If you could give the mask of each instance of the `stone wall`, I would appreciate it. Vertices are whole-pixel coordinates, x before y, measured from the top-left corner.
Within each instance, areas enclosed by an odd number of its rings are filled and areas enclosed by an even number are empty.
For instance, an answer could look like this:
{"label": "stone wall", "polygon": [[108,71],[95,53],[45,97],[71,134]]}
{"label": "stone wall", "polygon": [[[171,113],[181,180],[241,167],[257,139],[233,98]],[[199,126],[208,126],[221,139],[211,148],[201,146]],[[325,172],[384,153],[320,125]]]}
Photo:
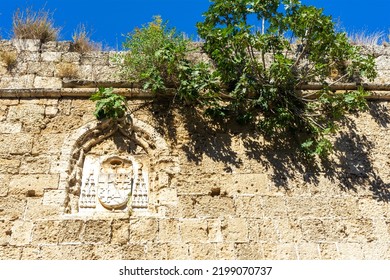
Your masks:
{"label": "stone wall", "polygon": [[[17,53],[16,64],[10,67],[3,63],[0,71],[0,259],[386,259],[390,258],[390,141],[390,104],[382,100],[370,100],[370,110],[358,116],[351,115],[343,124],[341,132],[334,140],[336,151],[326,162],[306,160],[298,156],[293,143],[281,139],[271,142],[251,130],[231,124],[220,125],[204,119],[201,111],[162,100],[156,102],[135,96],[143,91],[123,88],[118,90],[129,96],[131,118],[117,123],[98,123],[93,116],[94,104],[86,98],[97,88],[87,86],[90,81],[98,83],[122,83],[115,75],[115,66],[110,63],[111,52],[80,54],[72,51],[71,43],[51,42],[42,45],[36,41],[1,41],[0,50]],[[113,159],[112,164],[127,161],[134,193],[123,207],[102,207],[96,198],[90,208],[84,207],[81,200],[91,195],[86,178],[94,172],[103,172],[98,168],[86,173],[86,158]],[[390,54],[387,49],[378,47],[369,51],[376,53],[379,76],[375,83],[387,84]],[[135,201],[136,186],[145,186],[141,194],[148,197],[147,206],[142,208]],[[81,88],[69,88],[68,78],[86,81]],[[69,66],[74,70],[70,78],[59,70]]]}

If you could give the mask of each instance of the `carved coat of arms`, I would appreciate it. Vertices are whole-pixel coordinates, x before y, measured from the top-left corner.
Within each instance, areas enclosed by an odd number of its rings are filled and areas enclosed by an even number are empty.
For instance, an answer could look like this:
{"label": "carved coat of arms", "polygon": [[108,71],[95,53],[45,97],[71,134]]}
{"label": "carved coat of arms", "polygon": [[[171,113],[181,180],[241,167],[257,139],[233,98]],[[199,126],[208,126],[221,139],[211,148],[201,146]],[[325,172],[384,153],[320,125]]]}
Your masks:
{"label": "carved coat of arms", "polygon": [[83,170],[89,173],[88,175],[83,174],[83,180],[81,190],[79,205],[80,209],[99,208],[99,204],[108,210],[123,210],[127,208],[147,208],[148,204],[148,191],[142,164],[130,159],[125,159],[120,157],[112,156],[95,161],[86,159],[85,163],[89,163],[91,165]]}

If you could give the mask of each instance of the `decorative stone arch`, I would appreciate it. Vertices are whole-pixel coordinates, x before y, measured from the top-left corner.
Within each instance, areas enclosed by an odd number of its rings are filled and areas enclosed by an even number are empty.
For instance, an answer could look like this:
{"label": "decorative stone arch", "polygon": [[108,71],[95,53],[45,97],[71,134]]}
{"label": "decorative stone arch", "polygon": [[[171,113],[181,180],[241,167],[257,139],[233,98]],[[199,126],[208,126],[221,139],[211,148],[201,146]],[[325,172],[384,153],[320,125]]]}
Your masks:
{"label": "decorative stone arch", "polygon": [[[83,207],[91,213],[98,211],[113,213],[127,212],[141,209],[143,214],[153,215],[164,212],[157,195],[158,190],[169,186],[170,182],[169,177],[179,171],[178,157],[171,154],[167,144],[161,135],[151,126],[135,118],[131,114],[119,120],[92,121],[82,126],[65,139],[61,153],[60,162],[62,169],[60,175],[59,189],[65,191],[66,195],[63,212],[67,214],[78,214]],[[90,159],[89,154],[93,149],[114,135],[119,136],[126,144],[126,150],[122,150],[102,156],[98,160]],[[106,185],[110,188],[115,187],[117,198],[122,197],[125,201],[114,202],[115,199],[107,199],[107,195],[102,199],[104,191],[100,184],[105,184],[103,177],[106,178]],[[90,174],[85,175],[86,165],[92,162],[93,167],[89,168]],[[112,174],[116,179],[110,179]],[[90,211],[86,208],[95,208]],[[98,172],[100,176],[96,177]]]}

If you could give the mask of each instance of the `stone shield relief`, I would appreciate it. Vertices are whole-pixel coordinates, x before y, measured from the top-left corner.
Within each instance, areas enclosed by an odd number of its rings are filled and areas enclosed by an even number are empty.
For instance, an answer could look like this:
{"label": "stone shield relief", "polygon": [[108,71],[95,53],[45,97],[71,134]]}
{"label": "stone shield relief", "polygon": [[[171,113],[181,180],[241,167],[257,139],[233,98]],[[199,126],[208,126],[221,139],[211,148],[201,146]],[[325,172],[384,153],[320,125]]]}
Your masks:
{"label": "stone shield relief", "polygon": [[84,162],[81,188],[79,202],[79,212],[104,211],[126,211],[130,209],[138,210],[147,209],[148,205],[148,168],[145,163],[134,157],[105,156],[87,155]]}

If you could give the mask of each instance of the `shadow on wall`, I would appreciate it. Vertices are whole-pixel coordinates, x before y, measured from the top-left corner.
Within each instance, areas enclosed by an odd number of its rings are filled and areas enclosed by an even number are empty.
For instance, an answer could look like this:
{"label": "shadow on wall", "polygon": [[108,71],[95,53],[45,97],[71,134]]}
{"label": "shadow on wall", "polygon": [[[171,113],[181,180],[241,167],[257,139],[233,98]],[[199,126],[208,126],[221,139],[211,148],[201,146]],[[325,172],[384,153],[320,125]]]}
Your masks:
{"label": "shadow on wall", "polygon": [[[378,135],[370,138],[369,131],[362,131],[362,125],[357,126],[355,118],[345,118],[340,125],[342,129],[335,138],[334,145],[334,154],[327,159],[320,162],[308,158],[301,154],[298,142],[291,138],[279,136],[271,140],[263,140],[262,135],[247,127],[243,127],[235,123],[219,123],[205,119],[201,112],[190,106],[183,107],[161,102],[149,103],[149,108],[155,117],[156,127],[159,127],[159,132],[183,150],[188,160],[196,164],[201,164],[204,156],[211,158],[214,162],[223,163],[225,167],[223,172],[230,173],[235,168],[243,168],[245,158],[255,161],[266,169],[276,187],[290,189],[294,187],[290,182],[297,179],[307,183],[318,184],[321,176],[326,178],[345,191],[357,191],[362,188],[371,191],[374,199],[390,202],[390,184],[383,177],[383,172],[389,169],[390,159],[385,156],[383,168],[374,167],[374,163],[377,159],[372,152],[380,143],[375,143],[377,139],[384,138],[381,149],[386,149],[387,142],[385,137]],[[365,127],[375,134],[380,130],[384,131],[390,125],[390,115],[387,103],[369,102],[370,114],[377,127]],[[178,131],[182,126],[176,125],[177,115],[185,116],[179,120],[184,122],[185,136],[183,140],[183,131]],[[232,147],[234,139],[238,138],[242,144],[242,148],[238,150]]]}

